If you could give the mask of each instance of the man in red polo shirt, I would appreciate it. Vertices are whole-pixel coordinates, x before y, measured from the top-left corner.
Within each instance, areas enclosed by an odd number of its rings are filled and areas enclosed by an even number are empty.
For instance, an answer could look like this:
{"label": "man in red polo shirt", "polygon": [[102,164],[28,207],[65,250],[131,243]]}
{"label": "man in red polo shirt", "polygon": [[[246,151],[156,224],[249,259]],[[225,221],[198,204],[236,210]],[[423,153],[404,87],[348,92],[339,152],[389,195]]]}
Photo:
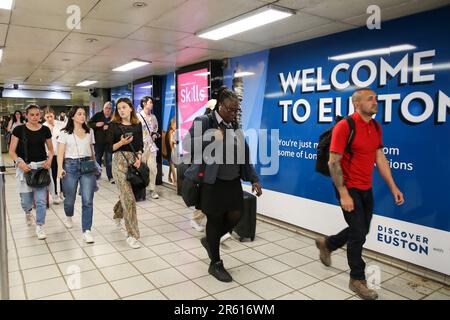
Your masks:
{"label": "man in red polo shirt", "polygon": [[365,279],[365,263],[362,258],[362,249],[369,231],[373,208],[372,175],[375,163],[380,174],[390,188],[396,204],[401,205],[404,201],[403,195],[396,185],[392,177],[389,164],[383,152],[381,127],[372,117],[378,110],[376,94],[372,89],[357,89],[352,96],[352,101],[356,111],[351,116],[355,124],[355,137],[351,146],[351,154],[345,151],[351,128],[346,120],[340,121],[333,129],[330,149],[329,168],[336,190],[336,194],[340,203],[348,227],[336,235],[317,239],[316,244],[320,251],[320,259],[324,265],[331,266],[331,252],[347,244],[347,258],[351,270],[349,288],[358,294],[361,298],[373,300],[378,298],[376,291],[369,289]]}

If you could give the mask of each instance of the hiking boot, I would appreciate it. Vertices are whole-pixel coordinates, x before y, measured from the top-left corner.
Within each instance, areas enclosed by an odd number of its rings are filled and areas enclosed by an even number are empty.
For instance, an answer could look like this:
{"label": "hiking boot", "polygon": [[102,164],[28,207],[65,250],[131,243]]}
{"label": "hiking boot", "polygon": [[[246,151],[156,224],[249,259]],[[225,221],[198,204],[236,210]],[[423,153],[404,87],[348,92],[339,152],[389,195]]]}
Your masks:
{"label": "hiking boot", "polygon": [[376,291],[369,289],[365,280],[359,280],[351,279],[350,277],[349,285],[349,289],[358,294],[358,296],[365,300],[374,300],[378,299],[378,295]]}
{"label": "hiking boot", "polygon": [[226,271],[223,265],[223,262],[224,261],[220,260],[216,262],[211,262],[209,267],[208,272],[218,280],[224,282],[232,282],[232,278],[230,274]]}
{"label": "hiking boot", "polygon": [[319,250],[320,251],[320,255],[319,256],[322,263],[326,266],[331,266],[331,252],[326,246],[326,237],[322,237],[324,238],[317,238],[315,241],[316,246]]}
{"label": "hiking boot", "polygon": [[201,243],[206,250],[210,259],[211,260],[212,260],[212,256],[210,251],[208,241],[207,243],[207,239],[208,238],[204,237],[200,239]]}

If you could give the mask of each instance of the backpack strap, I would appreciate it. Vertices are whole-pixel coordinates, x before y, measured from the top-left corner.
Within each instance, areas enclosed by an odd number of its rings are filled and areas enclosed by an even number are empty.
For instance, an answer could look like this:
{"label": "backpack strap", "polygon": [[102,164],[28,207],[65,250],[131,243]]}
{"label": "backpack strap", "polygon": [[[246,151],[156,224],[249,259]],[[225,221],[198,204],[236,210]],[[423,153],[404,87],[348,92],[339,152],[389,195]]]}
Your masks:
{"label": "backpack strap", "polygon": [[349,134],[345,151],[350,154],[351,159],[353,155],[351,148],[351,147],[355,137],[356,132],[355,131],[355,123],[352,117],[350,116],[346,117],[346,119],[349,126],[350,133]]}

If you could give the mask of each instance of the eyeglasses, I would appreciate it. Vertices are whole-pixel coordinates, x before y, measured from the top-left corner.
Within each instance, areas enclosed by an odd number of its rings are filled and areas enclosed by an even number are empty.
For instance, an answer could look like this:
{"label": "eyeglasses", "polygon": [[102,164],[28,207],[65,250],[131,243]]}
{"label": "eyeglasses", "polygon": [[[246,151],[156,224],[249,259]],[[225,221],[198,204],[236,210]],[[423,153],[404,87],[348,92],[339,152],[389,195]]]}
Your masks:
{"label": "eyeglasses", "polygon": [[229,108],[223,105],[222,106],[225,110],[227,112],[231,114],[231,113],[233,114],[237,114],[239,109],[240,108]]}

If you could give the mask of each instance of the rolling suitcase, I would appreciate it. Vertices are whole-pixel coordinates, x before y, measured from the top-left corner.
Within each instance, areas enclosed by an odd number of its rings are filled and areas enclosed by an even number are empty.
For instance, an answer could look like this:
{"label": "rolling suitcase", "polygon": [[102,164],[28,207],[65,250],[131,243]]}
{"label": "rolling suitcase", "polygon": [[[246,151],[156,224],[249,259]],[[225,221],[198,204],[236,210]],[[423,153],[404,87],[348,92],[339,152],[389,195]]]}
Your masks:
{"label": "rolling suitcase", "polygon": [[248,192],[244,191],[243,202],[243,211],[241,219],[233,230],[233,231],[237,233],[241,242],[242,242],[244,238],[250,238],[252,242],[255,238],[256,226],[256,217],[257,205],[256,196]]}

